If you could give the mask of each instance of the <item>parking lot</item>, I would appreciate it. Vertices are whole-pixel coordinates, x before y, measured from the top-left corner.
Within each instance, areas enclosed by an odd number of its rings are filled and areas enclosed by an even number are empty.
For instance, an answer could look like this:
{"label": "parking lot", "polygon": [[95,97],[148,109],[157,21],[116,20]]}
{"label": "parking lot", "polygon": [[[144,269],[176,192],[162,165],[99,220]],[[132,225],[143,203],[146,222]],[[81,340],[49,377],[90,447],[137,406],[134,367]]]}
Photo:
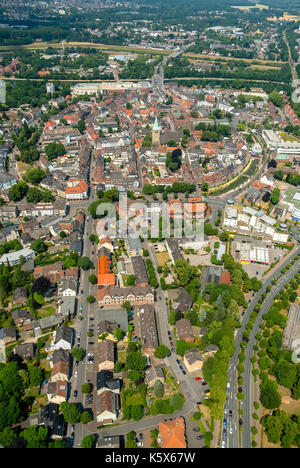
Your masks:
{"label": "parking lot", "polygon": [[200,431],[199,426],[197,421],[192,421],[190,420],[193,415],[192,413],[185,418],[186,426],[186,432],[187,442],[188,448],[203,448],[205,445],[204,436]]}

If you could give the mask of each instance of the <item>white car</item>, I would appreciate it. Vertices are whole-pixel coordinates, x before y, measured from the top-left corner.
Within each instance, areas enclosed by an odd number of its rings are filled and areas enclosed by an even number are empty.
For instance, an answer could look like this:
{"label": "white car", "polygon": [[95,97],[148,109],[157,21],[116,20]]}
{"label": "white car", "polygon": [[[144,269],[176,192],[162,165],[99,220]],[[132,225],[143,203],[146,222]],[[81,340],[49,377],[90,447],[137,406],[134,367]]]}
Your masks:
{"label": "white car", "polygon": [[76,369],[74,376],[77,377],[78,377],[78,371]]}
{"label": "white car", "polygon": [[225,448],[226,447],[226,443],[223,439],[222,444],[222,448]]}
{"label": "white car", "polygon": [[229,434],[232,435],[233,431],[231,426],[229,429]]}

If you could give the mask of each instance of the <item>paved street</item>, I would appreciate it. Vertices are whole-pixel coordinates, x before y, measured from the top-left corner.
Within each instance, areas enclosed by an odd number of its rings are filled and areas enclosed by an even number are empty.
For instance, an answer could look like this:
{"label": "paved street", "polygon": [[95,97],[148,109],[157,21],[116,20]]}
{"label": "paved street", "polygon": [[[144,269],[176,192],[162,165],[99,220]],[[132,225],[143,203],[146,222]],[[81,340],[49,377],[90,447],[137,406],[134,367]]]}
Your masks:
{"label": "paved street", "polygon": [[[236,351],[230,362],[228,376],[228,380],[230,387],[228,397],[228,405],[233,412],[232,421],[234,429],[232,435],[228,434],[226,438],[221,438],[225,441],[227,448],[236,448],[240,447],[238,425],[239,420],[236,395],[237,389],[237,375],[236,368],[238,364],[238,355],[240,351],[240,344],[249,319],[260,298],[272,281],[280,275],[280,271],[298,255],[300,254],[300,246],[296,251],[265,281],[263,286],[253,298],[244,316],[241,328],[238,331],[235,342],[236,347]],[[250,395],[251,369],[251,363],[250,359],[252,355],[254,339],[249,340],[248,346],[245,351],[246,355],[244,380],[243,389],[246,398],[242,404],[244,413],[243,418],[243,441],[242,446],[249,447],[249,438],[251,438],[250,427],[251,429],[251,419],[250,415],[252,408]],[[253,329],[253,338],[256,334],[263,315],[268,309],[272,304],[275,296],[280,290],[299,270],[300,261],[298,261],[271,290],[264,302],[257,320]]]}

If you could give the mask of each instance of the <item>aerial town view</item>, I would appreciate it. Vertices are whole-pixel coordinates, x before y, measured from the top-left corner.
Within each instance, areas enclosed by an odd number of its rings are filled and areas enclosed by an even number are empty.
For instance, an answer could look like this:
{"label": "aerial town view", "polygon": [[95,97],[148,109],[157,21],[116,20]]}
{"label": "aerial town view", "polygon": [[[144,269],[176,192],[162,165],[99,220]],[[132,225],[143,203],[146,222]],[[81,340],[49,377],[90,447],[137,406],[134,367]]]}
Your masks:
{"label": "aerial town view", "polygon": [[200,448],[300,448],[300,0],[190,0],[0,0],[0,448],[99,448],[99,458],[107,463],[200,463]]}

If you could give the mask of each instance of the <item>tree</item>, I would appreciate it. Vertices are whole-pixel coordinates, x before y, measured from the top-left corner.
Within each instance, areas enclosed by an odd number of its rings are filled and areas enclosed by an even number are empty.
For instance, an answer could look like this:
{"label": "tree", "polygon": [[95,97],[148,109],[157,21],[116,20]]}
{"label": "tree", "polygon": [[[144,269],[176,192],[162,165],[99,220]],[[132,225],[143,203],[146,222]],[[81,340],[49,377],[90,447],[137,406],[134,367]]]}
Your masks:
{"label": "tree", "polygon": [[74,346],[71,351],[71,353],[74,359],[78,360],[76,361],[81,361],[83,359],[84,355],[84,350],[81,348],[76,347]]}
{"label": "tree", "polygon": [[277,379],[279,384],[290,389],[291,389],[296,382],[297,376],[297,369],[294,364],[289,363],[283,359],[282,359],[278,361],[274,367],[274,373]]}
{"label": "tree", "polygon": [[268,409],[275,409],[279,407],[281,403],[281,399],[280,395],[277,390],[277,383],[268,379],[266,379],[261,383],[260,388],[261,392],[260,396],[260,400],[263,406]]}
{"label": "tree", "polygon": [[48,249],[47,248],[46,244],[40,239],[36,239],[33,243],[32,241],[31,247],[35,252],[39,253],[43,252]]}
{"label": "tree", "polygon": [[70,424],[75,424],[79,422],[80,420],[81,412],[79,406],[75,403],[62,402],[60,406],[61,409],[63,413],[65,421]]}
{"label": "tree", "polygon": [[164,359],[166,357],[170,356],[171,353],[169,348],[168,347],[164,345],[161,345],[157,347],[154,353],[155,357],[160,359]]}
{"label": "tree", "polygon": [[123,365],[122,361],[117,361],[114,366],[114,373],[118,373],[122,371],[124,364]]}
{"label": "tree", "polygon": [[146,356],[143,356],[140,351],[136,351],[131,353],[127,355],[126,362],[127,367],[132,370],[143,370],[147,365],[147,360]]}
{"label": "tree", "polygon": [[9,448],[12,443],[12,442],[16,436],[13,430],[9,427],[5,427],[3,431],[1,432],[0,433],[0,443],[2,446],[7,448],[8,446]]}
{"label": "tree", "polygon": [[133,286],[135,285],[135,275],[128,275],[128,277],[126,278],[124,282],[126,287]]}
{"label": "tree", "polygon": [[89,435],[84,437],[81,442],[81,448],[94,448],[96,440],[96,436],[94,435]]}
{"label": "tree", "polygon": [[191,344],[190,344],[184,340],[179,340],[177,341],[176,342],[176,353],[182,357],[184,357],[185,352],[189,349],[191,348]]}
{"label": "tree", "polygon": [[124,338],[125,334],[123,330],[118,327],[116,327],[113,331],[113,335],[115,339],[119,342],[120,341]]}
{"label": "tree", "polygon": [[30,386],[33,387],[40,386],[43,380],[43,372],[41,368],[39,367],[34,366],[30,366],[29,369]]}
{"label": "tree", "polygon": [[137,448],[136,437],[136,433],[132,431],[133,432],[128,433],[126,437],[125,449],[126,448]]}
{"label": "tree", "polygon": [[96,275],[92,274],[90,275],[89,275],[88,279],[90,283],[94,285],[97,284],[97,279]]}
{"label": "tree", "polygon": [[92,388],[90,384],[88,383],[83,383],[81,389],[82,393],[87,394],[91,393]]}
{"label": "tree", "polygon": [[86,302],[93,303],[96,301],[96,300],[94,296],[90,295],[88,296],[87,296],[86,300],[88,301]]}
{"label": "tree", "polygon": [[46,174],[42,169],[38,168],[31,168],[27,170],[24,176],[24,180],[29,183],[34,185],[38,185],[41,181],[46,175]]}
{"label": "tree", "polygon": [[88,269],[94,268],[94,265],[88,257],[81,257],[78,262],[78,266],[83,269],[86,270],[90,270]]}
{"label": "tree", "polygon": [[51,283],[49,279],[43,276],[41,276],[35,280],[32,286],[32,291],[42,295],[44,294],[49,290]]}
{"label": "tree", "polygon": [[93,418],[90,412],[88,411],[83,411],[81,414],[81,423],[86,424],[87,424],[92,421]]}
{"label": "tree", "polygon": [[66,152],[64,145],[62,143],[52,142],[45,147],[45,152],[47,157],[50,161],[55,159],[65,154]]}
{"label": "tree", "polygon": [[48,436],[48,428],[45,426],[31,426],[20,433],[20,437],[22,437],[26,442],[26,448],[47,448],[47,444],[46,443]]}

